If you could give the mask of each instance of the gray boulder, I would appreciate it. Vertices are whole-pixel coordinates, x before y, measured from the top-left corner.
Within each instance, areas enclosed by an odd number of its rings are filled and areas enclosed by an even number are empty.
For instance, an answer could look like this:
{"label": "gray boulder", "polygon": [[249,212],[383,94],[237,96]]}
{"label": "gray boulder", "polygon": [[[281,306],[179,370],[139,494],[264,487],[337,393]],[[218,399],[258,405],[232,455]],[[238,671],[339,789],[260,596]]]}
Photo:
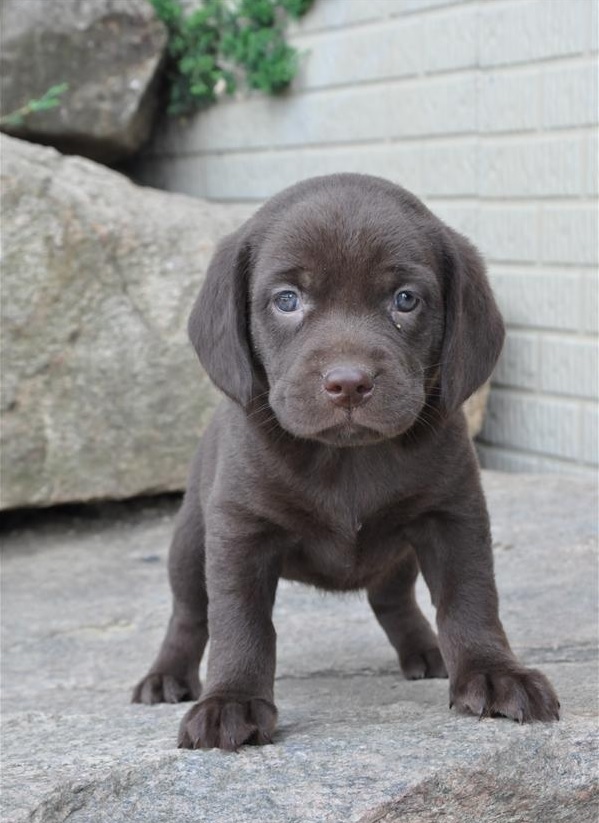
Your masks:
{"label": "gray boulder", "polygon": [[60,503],[182,489],[188,461],[218,395],[200,368],[186,335],[186,320],[217,240],[248,217],[248,207],[209,204],[200,200],[135,186],[127,178],[83,158],[62,156],[54,150],[2,136],[0,144],[2,155],[2,221],[3,231],[1,344],[2,348],[2,392],[0,414],[2,461],[2,508]]}
{"label": "gray boulder", "polygon": [[157,104],[157,87],[167,39],[166,29],[147,0],[1,0],[2,50],[0,61],[1,93],[1,114],[5,115],[19,109],[31,99],[40,98],[52,85],[69,83],[61,107],[28,116],[22,125],[2,127],[13,135],[52,145],[70,153],[76,153],[107,163],[116,162],[137,151],[149,136]]}

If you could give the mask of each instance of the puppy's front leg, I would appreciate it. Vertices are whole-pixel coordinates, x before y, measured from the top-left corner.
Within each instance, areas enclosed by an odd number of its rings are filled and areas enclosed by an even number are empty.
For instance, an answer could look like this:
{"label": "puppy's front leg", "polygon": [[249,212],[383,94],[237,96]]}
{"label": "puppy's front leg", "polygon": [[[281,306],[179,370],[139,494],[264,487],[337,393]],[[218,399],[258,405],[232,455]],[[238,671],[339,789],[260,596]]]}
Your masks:
{"label": "puppy's front leg", "polygon": [[494,578],[490,533],[484,500],[480,491],[461,511],[431,516],[419,527],[414,529],[411,539],[416,550],[420,566],[437,609],[437,619],[440,647],[450,676],[450,705],[483,716],[502,715],[521,722],[540,720],[547,721],[559,719],[559,701],[551,685],[542,672],[522,666],[512,652],[498,615],[498,601]]}
{"label": "puppy's front leg", "polygon": [[269,549],[269,541],[262,535],[244,533],[223,525],[207,534],[206,551],[206,577],[208,596],[208,620],[210,643],[206,688],[202,697],[183,718],[179,733],[179,746],[183,748],[218,748],[235,751],[244,743],[262,744],[271,742],[277,714],[273,699],[276,649],[276,634],[271,620],[280,567],[278,555]]}

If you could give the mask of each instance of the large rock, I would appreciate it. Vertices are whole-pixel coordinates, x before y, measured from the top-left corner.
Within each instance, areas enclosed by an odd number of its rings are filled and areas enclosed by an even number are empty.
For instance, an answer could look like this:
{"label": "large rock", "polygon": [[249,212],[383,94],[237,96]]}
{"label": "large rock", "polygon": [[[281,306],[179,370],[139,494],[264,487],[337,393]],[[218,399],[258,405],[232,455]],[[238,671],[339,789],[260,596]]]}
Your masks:
{"label": "large rock", "polygon": [[1,95],[1,114],[5,115],[19,109],[32,99],[41,97],[52,85],[68,82],[69,87],[59,108],[30,115],[21,126],[4,126],[11,134],[55,146],[64,151],[80,154],[105,162],[115,162],[137,151],[149,136],[158,100],[157,94],[167,38],[166,29],[147,0],[1,0],[2,50],[0,57]]}
{"label": "large rock", "polygon": [[[490,505],[503,619],[514,647],[525,663],[542,668],[555,683],[563,707],[560,723],[521,726],[507,720],[482,720],[448,710],[448,681],[406,681],[401,676],[395,655],[362,596],[325,595],[305,586],[281,584],[275,614],[278,642],[276,692],[281,718],[274,746],[243,748],[238,755],[176,749],[176,727],[188,705],[130,706],[131,687],[151,663],[171,610],[165,568],[166,548],[172,532],[172,513],[158,506],[144,510],[111,506],[110,518],[45,517],[3,537],[3,712],[1,819],[7,823],[223,823],[357,823],[597,823],[597,625],[596,488],[592,482],[565,477],[483,474]],[[430,597],[420,589],[420,602],[430,615]]]}
{"label": "large rock", "polygon": [[201,370],[186,335],[186,320],[217,240],[247,218],[248,207],[224,206],[135,186],[124,177],[97,164],[5,136],[1,138],[3,271],[1,336],[2,354],[1,442],[2,448],[2,508],[135,495],[183,487],[190,456],[217,394]]}

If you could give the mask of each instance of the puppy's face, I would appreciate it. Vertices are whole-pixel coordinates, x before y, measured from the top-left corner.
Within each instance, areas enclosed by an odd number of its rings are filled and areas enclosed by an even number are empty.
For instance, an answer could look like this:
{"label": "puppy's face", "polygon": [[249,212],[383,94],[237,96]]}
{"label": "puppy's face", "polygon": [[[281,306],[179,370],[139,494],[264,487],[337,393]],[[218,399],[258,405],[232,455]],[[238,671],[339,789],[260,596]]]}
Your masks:
{"label": "puppy's face", "polygon": [[440,353],[444,327],[442,289],[437,271],[439,263],[432,249],[430,228],[417,213],[398,214],[395,204],[384,195],[343,203],[326,191],[308,202],[295,203],[267,232],[253,266],[250,289],[251,314],[250,325],[254,351],[267,376],[269,404],[282,427],[297,436],[339,446],[367,444],[402,434],[427,412],[428,399],[438,377]]}
{"label": "puppy's face", "polygon": [[488,283],[481,258],[469,242],[441,222],[414,196],[387,181],[363,175],[343,174],[304,181],[274,197],[243,226],[219,245],[190,318],[189,333],[201,361],[214,383],[238,404],[258,410],[267,401],[281,426],[295,436],[338,446],[364,445],[403,434],[419,421],[434,425],[452,413],[490,376],[503,343],[503,324]]}

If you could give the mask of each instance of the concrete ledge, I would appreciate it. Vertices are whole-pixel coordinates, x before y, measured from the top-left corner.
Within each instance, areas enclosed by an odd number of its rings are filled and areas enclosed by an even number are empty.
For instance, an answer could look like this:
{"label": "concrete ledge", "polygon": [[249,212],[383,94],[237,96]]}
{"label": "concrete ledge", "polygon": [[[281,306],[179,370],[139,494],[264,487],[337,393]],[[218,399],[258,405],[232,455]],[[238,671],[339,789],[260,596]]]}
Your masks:
{"label": "concrete ledge", "polygon": [[[176,728],[187,705],[150,707],[128,705],[131,687],[147,668],[161,638],[170,608],[165,563],[174,507],[164,502],[112,507],[97,518],[88,514],[38,516],[33,524],[5,529],[3,542],[4,664],[2,819],[7,822],[132,823],[325,821],[453,821],[595,821],[597,816],[597,511],[595,483],[577,478],[484,473],[492,516],[503,619],[516,652],[526,663],[542,668],[554,682],[562,701],[563,719],[559,724],[519,726],[506,720],[481,721],[448,711],[447,681],[404,682],[392,651],[362,597],[325,596],[308,588],[282,583],[275,617],[279,640],[277,687],[280,723],[275,746],[243,749],[238,755],[176,750]],[[421,589],[421,603],[428,605],[428,595]]]}

